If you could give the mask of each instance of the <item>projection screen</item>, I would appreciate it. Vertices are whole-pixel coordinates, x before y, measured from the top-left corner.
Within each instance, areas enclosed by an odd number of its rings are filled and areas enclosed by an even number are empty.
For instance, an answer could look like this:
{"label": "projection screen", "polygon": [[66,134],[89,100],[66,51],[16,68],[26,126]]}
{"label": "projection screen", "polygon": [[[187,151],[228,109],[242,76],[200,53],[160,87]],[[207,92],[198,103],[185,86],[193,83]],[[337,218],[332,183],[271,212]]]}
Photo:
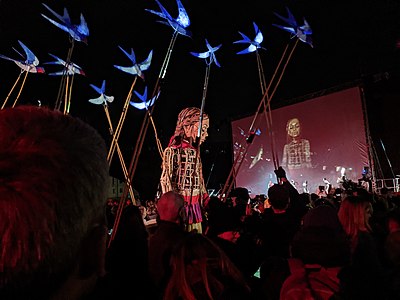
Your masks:
{"label": "projection screen", "polygon": [[[284,166],[288,178],[300,192],[307,191],[311,193],[316,192],[319,186],[331,183],[334,187],[339,186],[338,182],[343,176],[356,182],[360,178],[364,167],[369,165],[366,136],[364,113],[360,88],[357,86],[290,105],[272,110],[271,115],[272,124],[271,131],[267,129],[266,116],[262,113],[237,120],[232,122],[233,151],[235,161],[240,154],[246,153],[236,175],[236,187],[246,187],[252,195],[267,194],[269,184],[276,183],[277,179],[274,173],[273,154],[274,152],[280,165]],[[252,143],[246,141],[252,122],[257,132]]]}

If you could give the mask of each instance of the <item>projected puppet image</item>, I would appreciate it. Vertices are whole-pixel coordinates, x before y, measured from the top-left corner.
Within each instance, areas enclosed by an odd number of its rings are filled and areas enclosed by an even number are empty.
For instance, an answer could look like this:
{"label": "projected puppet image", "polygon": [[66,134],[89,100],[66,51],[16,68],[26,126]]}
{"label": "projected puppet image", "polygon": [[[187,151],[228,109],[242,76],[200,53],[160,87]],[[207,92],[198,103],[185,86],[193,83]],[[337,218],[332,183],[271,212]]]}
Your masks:
{"label": "projected puppet image", "polygon": [[348,89],[273,110],[271,132],[267,130],[266,120],[260,113],[255,123],[257,130],[254,140],[251,144],[247,144],[246,135],[255,116],[252,116],[238,120],[232,122],[233,146],[235,158],[241,152],[246,151],[245,157],[236,176],[236,186],[248,188],[252,195],[266,194],[269,185],[276,182],[276,177],[274,173],[273,154],[278,158],[279,163],[286,171],[288,178],[299,191],[313,193],[322,187],[326,187],[330,184],[335,187],[339,187],[343,178],[354,181],[361,177],[363,167],[368,165],[368,160],[363,110],[360,92],[358,87]]}

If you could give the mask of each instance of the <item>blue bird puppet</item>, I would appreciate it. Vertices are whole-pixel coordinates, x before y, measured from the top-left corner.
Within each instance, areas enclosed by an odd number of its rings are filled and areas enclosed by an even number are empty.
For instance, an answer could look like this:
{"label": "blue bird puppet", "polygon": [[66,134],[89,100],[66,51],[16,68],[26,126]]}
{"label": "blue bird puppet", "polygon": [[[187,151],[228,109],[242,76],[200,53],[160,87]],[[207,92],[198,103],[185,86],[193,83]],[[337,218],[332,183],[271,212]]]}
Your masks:
{"label": "blue bird puppet", "polygon": [[306,43],[313,47],[312,37],[311,39],[312,30],[307,21],[303,17],[304,23],[304,25],[300,26],[298,24],[288,7],[286,7],[288,15],[288,17],[286,18],[276,13],[273,13],[282,20],[287,23],[287,26],[284,26],[276,24],[271,24],[290,33],[294,36],[297,36],[301,41]]}
{"label": "blue bird puppet", "polygon": [[136,96],[142,101],[140,102],[136,102],[130,101],[130,105],[140,110],[146,109],[146,110],[153,105],[156,99],[158,98],[159,94],[159,93],[149,100],[147,100],[147,85],[144,90],[144,91],[143,95],[142,95],[136,91],[133,92],[137,95]]}
{"label": "blue bird puppet", "polygon": [[101,104],[108,105],[108,103],[112,103],[114,99],[114,96],[108,96],[105,94],[105,90],[106,80],[103,80],[102,85],[100,88],[92,84],[89,85],[100,95],[98,98],[89,99],[88,101],[90,102],[90,103],[99,105]]}
{"label": "blue bird puppet", "polygon": [[19,43],[25,53],[25,55],[24,55],[14,48],[12,49],[16,52],[24,59],[14,59],[0,54],[0,58],[2,58],[6,60],[12,61],[21,68],[22,71],[25,71],[33,73],[45,73],[45,71],[43,67],[38,67],[39,63],[38,59],[30,49],[20,41],[18,40]]}
{"label": "blue bird puppet", "polygon": [[129,67],[126,67],[114,65],[114,67],[122,71],[133,75],[137,75],[143,79],[144,79],[144,75],[143,71],[145,71],[150,67],[151,63],[153,50],[151,50],[146,60],[145,60],[141,63],[137,63],[136,60],[135,54],[132,48],[131,49],[131,53],[126,52],[123,48],[119,46],[119,47],[123,52],[131,61],[133,65]]}
{"label": "blue bird puppet", "polygon": [[236,53],[239,54],[245,54],[253,52],[259,49],[265,49],[265,48],[261,46],[261,44],[263,40],[263,35],[261,31],[259,29],[255,22],[253,22],[253,24],[256,36],[255,36],[254,40],[252,40],[247,36],[241,32],[239,30],[239,33],[242,37],[244,39],[233,42],[235,43],[240,43],[249,44],[249,46],[243,50]]}
{"label": "blue bird puppet", "polygon": [[212,47],[209,43],[207,39],[205,39],[208,51],[203,52],[199,53],[193,52],[189,52],[194,56],[200,58],[205,59],[207,65],[211,65],[214,62],[219,68],[220,66],[220,65],[217,60],[215,54],[216,51],[220,48],[222,44],[219,45],[215,47]]}
{"label": "blue bird puppet", "polygon": [[60,58],[54,55],[49,53],[49,55],[53,57],[57,61],[49,62],[44,63],[47,64],[52,64],[61,65],[65,68],[61,71],[51,73],[47,74],[53,76],[68,75],[72,75],[76,74],[85,76],[85,72],[83,71],[81,67],[80,67],[74,63],[70,62],[68,63]]}
{"label": "blue bird puppet", "polygon": [[176,0],[178,8],[179,14],[178,12],[178,17],[176,19],[172,18],[170,14],[168,12],[158,0],[155,0],[160,8],[160,12],[153,10],[149,9],[145,9],[145,10],[158,16],[167,21],[157,21],[160,23],[170,26],[178,33],[186,36],[191,37],[191,32],[187,29],[186,29],[190,24],[190,20],[187,13],[180,0]]}
{"label": "blue bird puppet", "polygon": [[58,14],[48,6],[46,4],[42,3],[44,7],[54,15],[61,23],[55,21],[46,16],[47,15],[41,14],[41,15],[50,22],[62,30],[70,34],[71,37],[75,40],[87,44],[87,40],[89,35],[89,30],[86,22],[84,18],[83,14],[80,14],[80,24],[76,25],[72,24],[70,17],[66,8],[64,7],[63,16]]}

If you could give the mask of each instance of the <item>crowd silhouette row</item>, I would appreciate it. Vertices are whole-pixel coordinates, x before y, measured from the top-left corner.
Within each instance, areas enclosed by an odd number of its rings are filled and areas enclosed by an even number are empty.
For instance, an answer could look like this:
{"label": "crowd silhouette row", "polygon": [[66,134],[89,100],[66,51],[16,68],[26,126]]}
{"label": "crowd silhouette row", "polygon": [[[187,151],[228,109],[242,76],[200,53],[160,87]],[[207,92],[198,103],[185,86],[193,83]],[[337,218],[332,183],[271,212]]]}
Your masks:
{"label": "crowd silhouette row", "polygon": [[[187,227],[188,210],[186,198],[175,191],[165,191],[157,200],[147,203],[147,214],[141,205],[124,205],[117,224],[113,218],[115,204],[105,202],[109,176],[105,142],[92,127],[71,116],[39,107],[20,106],[15,108],[0,110],[0,244],[0,299],[147,299],[152,300],[225,299],[400,299],[400,196],[385,189],[378,193],[368,191],[361,186],[347,188],[331,186],[325,195],[301,193],[290,183],[282,166],[275,170],[277,182],[269,187],[267,195],[251,198],[246,187],[235,187],[226,199],[213,196],[201,202],[201,229]],[[110,243],[110,230],[116,231]]]}

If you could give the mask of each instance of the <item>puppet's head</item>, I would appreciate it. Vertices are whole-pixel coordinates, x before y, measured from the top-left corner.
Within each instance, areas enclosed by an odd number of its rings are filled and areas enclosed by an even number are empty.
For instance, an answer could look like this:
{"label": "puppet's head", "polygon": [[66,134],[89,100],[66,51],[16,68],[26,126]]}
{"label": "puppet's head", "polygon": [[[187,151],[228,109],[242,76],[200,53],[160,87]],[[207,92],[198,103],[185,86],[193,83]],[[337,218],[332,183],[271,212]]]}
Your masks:
{"label": "puppet's head", "polygon": [[[197,138],[200,119],[200,109],[195,107],[184,108],[179,114],[178,117],[175,131],[174,136],[174,144],[178,144],[185,140],[190,143],[193,143]],[[207,130],[209,126],[209,119],[208,115],[203,112],[202,127],[200,137],[200,144],[205,140],[208,135]]]}

